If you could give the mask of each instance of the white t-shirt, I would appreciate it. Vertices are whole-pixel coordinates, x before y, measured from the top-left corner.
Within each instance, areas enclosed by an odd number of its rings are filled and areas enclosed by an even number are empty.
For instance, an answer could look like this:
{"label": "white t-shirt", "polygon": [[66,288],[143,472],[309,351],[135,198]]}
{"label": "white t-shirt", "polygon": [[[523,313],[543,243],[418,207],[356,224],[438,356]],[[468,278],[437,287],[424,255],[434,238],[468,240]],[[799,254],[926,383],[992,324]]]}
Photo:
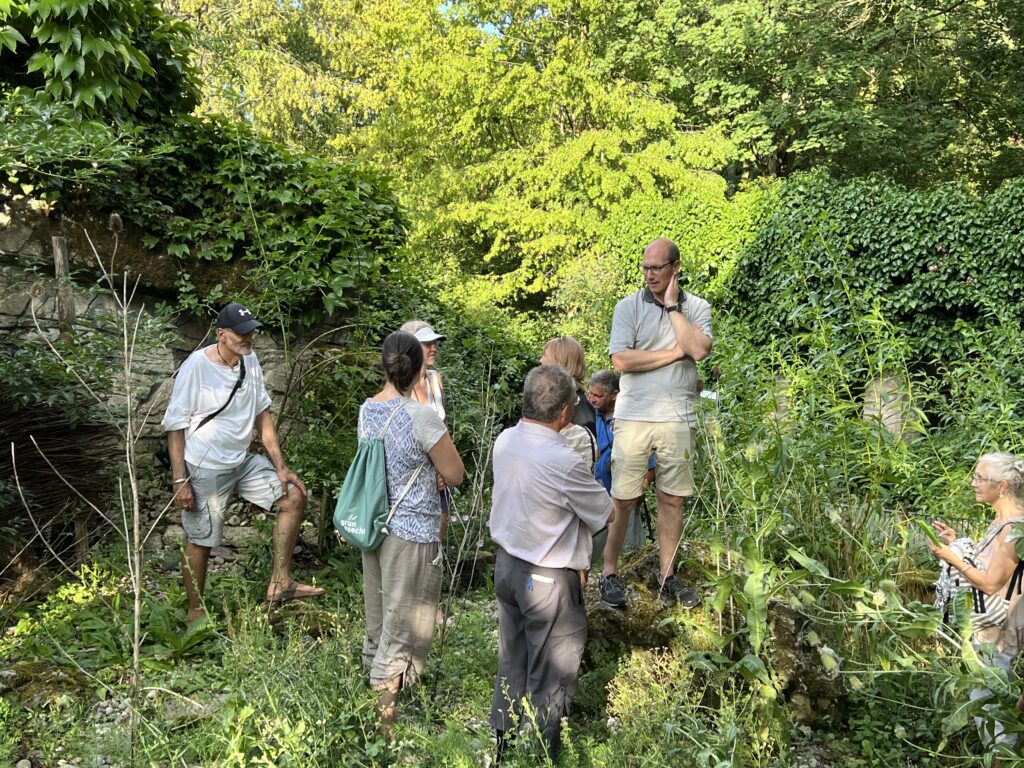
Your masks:
{"label": "white t-shirt", "polygon": [[239,369],[213,362],[206,356],[204,348],[192,353],[179,369],[163,422],[166,431],[185,429],[185,459],[190,465],[211,469],[227,469],[237,466],[244,460],[252,440],[255,417],[270,407],[272,401],[266,389],[263,373],[255,353],[245,356],[245,379],[227,407],[199,430],[198,425],[206,415],[216,412],[226,402],[238,378]]}

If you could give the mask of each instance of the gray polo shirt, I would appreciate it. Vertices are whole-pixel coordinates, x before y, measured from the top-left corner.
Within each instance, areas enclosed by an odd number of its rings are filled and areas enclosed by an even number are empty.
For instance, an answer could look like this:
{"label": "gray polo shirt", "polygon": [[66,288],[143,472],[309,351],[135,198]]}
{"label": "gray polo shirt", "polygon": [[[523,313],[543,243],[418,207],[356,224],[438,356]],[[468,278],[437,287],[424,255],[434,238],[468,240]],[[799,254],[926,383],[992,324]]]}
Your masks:
{"label": "gray polo shirt", "polygon": [[[695,422],[693,405],[698,394],[696,364],[692,358],[687,358],[652,371],[621,374],[620,389],[615,408],[615,419],[651,422]],[[669,315],[662,304],[657,303],[649,289],[645,287],[617,303],[613,316],[608,355],[631,349],[657,351],[672,348],[676,342]],[[684,292],[678,306],[690,322],[701,327],[707,337],[712,338],[710,303],[698,296]]]}
{"label": "gray polo shirt", "polygon": [[493,477],[492,505],[489,524],[492,539],[511,555],[538,566],[581,570],[589,567],[592,553],[592,534],[604,528],[612,511],[610,498],[563,436],[543,425],[521,421],[517,425],[502,432],[496,440],[493,453]]}

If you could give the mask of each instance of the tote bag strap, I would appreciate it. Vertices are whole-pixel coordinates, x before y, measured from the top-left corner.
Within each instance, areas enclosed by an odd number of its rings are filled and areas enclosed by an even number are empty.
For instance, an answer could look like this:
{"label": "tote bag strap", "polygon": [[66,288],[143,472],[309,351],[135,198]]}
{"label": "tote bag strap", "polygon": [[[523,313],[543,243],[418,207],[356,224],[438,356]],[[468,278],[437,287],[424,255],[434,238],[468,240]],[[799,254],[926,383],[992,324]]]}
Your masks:
{"label": "tote bag strap", "polygon": [[1021,595],[1022,580],[1024,580],[1024,561],[1018,561],[1013,572],[1012,576],[1005,594],[1005,599],[1009,601],[1014,592]]}
{"label": "tote bag strap", "polygon": [[430,461],[426,460],[419,465],[405,486],[402,492],[391,508],[384,526],[388,524],[395,513],[399,505],[406,495],[423,469]]}
{"label": "tote bag strap", "polygon": [[[389,524],[399,505],[411,488],[422,470],[430,460],[428,459],[423,462],[415,471],[406,484],[401,494],[391,507],[388,516],[386,520],[385,525]],[[404,406],[400,403],[392,412],[383,427],[379,435],[379,439],[383,440],[390,426],[391,422],[395,416]]]}
{"label": "tote bag strap", "polygon": [[[401,405],[393,409],[378,435],[378,439],[383,440],[389,428],[392,421],[402,407]],[[357,436],[362,436],[366,403],[365,401],[360,407],[357,420]]]}
{"label": "tote bag strap", "polygon": [[395,408],[392,411],[385,423],[379,435],[379,439],[383,440],[389,428],[392,421],[399,411],[402,410],[403,406],[400,402],[399,405]]}

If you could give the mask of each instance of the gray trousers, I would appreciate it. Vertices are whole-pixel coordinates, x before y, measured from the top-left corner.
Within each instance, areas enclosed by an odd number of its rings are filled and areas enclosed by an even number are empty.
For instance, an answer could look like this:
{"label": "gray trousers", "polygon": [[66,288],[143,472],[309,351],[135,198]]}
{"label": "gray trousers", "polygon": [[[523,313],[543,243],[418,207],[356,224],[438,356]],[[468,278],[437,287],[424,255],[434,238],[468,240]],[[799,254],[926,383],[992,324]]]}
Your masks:
{"label": "gray trousers", "polygon": [[[497,597],[499,626],[498,670],[489,722],[499,731],[510,731],[534,719],[552,760],[560,749],[560,720],[571,713],[572,700],[577,689],[579,670],[587,635],[587,620],[578,573],[574,570],[540,567],[514,557],[499,548],[496,560],[494,582]],[[531,714],[524,714],[524,701],[529,704]]]}
{"label": "gray trousers", "polygon": [[389,534],[375,552],[362,552],[366,630],[363,646],[363,662],[369,668],[371,685],[375,688],[401,675],[403,687],[414,684],[422,672],[432,642],[442,580],[441,566],[434,563],[440,546],[438,542],[424,543],[411,542]]}

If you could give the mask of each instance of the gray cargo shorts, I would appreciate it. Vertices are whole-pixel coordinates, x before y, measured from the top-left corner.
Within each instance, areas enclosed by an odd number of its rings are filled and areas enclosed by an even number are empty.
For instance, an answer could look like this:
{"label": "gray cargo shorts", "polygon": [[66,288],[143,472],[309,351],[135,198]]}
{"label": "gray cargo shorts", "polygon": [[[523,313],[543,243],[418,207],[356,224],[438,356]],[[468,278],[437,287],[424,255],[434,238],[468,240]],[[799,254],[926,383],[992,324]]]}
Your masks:
{"label": "gray cargo shorts", "polygon": [[208,547],[219,546],[222,540],[225,512],[233,495],[237,495],[266,511],[270,511],[276,501],[284,495],[276,469],[267,458],[258,454],[248,453],[242,463],[229,469],[210,469],[187,464],[194,500],[193,511],[182,510],[182,525],[188,542],[196,545]]}

